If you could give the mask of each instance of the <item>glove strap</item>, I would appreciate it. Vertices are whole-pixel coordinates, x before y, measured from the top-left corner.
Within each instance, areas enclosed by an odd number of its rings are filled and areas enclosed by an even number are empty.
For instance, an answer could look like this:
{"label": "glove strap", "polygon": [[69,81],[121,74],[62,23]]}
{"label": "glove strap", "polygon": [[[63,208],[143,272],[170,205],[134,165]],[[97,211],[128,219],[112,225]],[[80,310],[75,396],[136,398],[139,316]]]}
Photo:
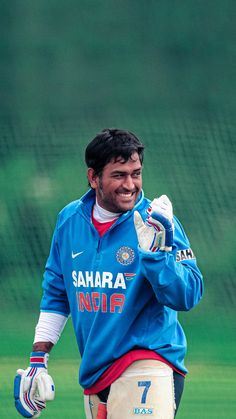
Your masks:
{"label": "glove strap", "polygon": [[43,368],[47,369],[48,362],[49,356],[49,354],[45,352],[32,352],[30,355],[30,367]]}

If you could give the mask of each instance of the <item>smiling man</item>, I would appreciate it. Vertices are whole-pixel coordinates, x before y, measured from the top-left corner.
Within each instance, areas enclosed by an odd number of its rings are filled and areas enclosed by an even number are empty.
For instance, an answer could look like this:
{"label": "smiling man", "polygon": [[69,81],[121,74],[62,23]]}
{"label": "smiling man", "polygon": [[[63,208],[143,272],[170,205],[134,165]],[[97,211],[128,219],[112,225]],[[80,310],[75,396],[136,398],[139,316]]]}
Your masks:
{"label": "smiling man", "polygon": [[184,385],[184,378],[187,372],[184,362],[186,350],[186,338],[178,319],[178,311],[188,311],[198,303],[203,293],[202,276],[197,266],[196,259],[182,226],[173,213],[172,205],[168,197],[164,195],[151,201],[145,197],[142,188],[142,170],[144,146],[134,134],[128,131],[116,129],[104,129],[88,145],[85,152],[88,180],[91,188],[84,196],[66,206],[59,214],[45,271],[39,320],[36,329],[29,367],[25,370],[18,370],[15,380],[14,394],[16,408],[24,417],[37,417],[46,405],[46,401],[54,399],[54,383],[47,371],[48,354],[59,338],[70,314],[81,358],[79,381],[84,390],[84,402],[86,419],[104,418],[121,419],[135,418],[139,415],[149,415],[158,419],[173,419],[176,415]]}
{"label": "smiling man", "polygon": [[[119,130],[104,130],[101,134],[96,137],[88,146],[86,150],[85,157],[88,168],[88,179],[91,186],[96,192],[96,196],[98,205],[107,210],[116,213],[126,212],[134,207],[142,188],[142,176],[141,176],[143,157],[143,146],[134,134]],[[132,136],[132,143],[128,138]],[[110,148],[104,148],[105,144]],[[97,156],[100,156],[99,162]]]}

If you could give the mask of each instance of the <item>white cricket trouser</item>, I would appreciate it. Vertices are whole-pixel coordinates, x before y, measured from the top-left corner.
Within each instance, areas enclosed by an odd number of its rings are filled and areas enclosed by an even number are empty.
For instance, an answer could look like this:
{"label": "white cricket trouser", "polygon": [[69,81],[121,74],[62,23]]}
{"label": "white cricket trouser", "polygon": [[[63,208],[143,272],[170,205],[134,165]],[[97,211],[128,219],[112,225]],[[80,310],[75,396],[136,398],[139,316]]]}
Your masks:
{"label": "white cricket trouser", "polygon": [[[110,391],[107,402],[107,415],[98,417],[110,419],[126,419],[137,418],[141,416],[150,417],[158,419],[173,419],[175,412],[175,403],[174,390],[173,371],[169,366],[162,362],[155,360],[139,360],[130,365],[120,377],[115,382],[111,384]],[[84,396],[84,402],[86,419],[96,419],[98,413],[99,399],[97,395],[92,395],[88,396]]]}

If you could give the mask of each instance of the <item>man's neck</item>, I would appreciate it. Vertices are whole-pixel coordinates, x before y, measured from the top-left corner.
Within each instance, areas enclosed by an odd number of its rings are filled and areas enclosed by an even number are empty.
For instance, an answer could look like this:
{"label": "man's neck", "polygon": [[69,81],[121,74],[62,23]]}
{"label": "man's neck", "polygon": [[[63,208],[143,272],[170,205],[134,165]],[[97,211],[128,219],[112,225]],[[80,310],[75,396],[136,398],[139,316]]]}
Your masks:
{"label": "man's neck", "polygon": [[93,208],[93,217],[99,222],[108,222],[113,220],[119,217],[121,213],[114,213],[107,210],[101,207],[96,200],[96,202]]}

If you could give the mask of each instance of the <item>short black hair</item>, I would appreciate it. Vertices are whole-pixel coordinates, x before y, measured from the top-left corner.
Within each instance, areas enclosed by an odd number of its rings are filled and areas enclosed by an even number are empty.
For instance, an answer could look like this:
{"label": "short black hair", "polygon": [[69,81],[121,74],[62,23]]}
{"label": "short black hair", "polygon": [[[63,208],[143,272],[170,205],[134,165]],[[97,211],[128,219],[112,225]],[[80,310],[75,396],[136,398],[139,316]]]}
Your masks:
{"label": "short black hair", "polygon": [[143,163],[144,151],[144,146],[138,138],[138,137],[131,132],[130,131],[112,128],[106,128],[96,135],[94,139],[87,145],[85,152],[85,161],[88,167],[93,168],[96,175],[100,175],[105,165],[114,159],[115,161],[121,158],[124,162],[128,161],[131,157],[134,152],[138,153],[141,164]]}

